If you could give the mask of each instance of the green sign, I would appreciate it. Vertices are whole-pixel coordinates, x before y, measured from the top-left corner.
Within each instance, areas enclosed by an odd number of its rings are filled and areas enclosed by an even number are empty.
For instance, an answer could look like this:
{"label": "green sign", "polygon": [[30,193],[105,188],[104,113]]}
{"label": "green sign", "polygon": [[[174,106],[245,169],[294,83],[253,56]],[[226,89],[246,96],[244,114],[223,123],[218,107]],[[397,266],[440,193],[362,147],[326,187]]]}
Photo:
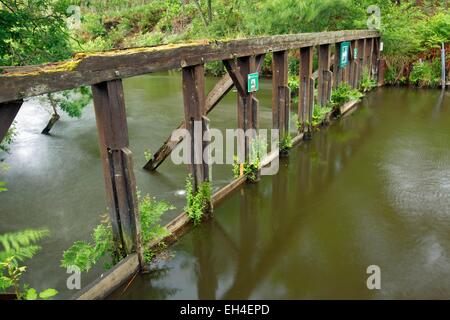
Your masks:
{"label": "green sign", "polygon": [[257,73],[250,73],[252,74],[248,74],[248,80],[247,78],[248,84],[248,92],[255,92],[259,90],[259,74]]}
{"label": "green sign", "polygon": [[355,47],[354,50],[354,58],[352,59],[356,60],[358,57],[358,48]]}
{"label": "green sign", "polygon": [[342,42],[340,48],[340,66],[341,68],[346,66],[349,62],[350,46],[350,42]]}

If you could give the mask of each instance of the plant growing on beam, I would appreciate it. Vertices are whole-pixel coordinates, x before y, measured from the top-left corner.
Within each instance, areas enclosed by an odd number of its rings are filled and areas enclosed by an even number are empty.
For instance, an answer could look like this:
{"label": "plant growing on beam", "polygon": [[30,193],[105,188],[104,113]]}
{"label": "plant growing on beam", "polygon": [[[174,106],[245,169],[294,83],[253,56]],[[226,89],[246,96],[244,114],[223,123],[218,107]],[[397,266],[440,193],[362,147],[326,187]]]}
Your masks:
{"label": "plant growing on beam", "polygon": [[21,284],[21,279],[27,269],[26,265],[21,267],[20,263],[27,259],[30,259],[42,248],[35,243],[49,236],[49,231],[45,229],[29,229],[21,231],[0,235],[0,241],[3,249],[0,253],[0,292],[4,293],[13,288],[16,299],[21,300],[49,299],[59,293],[56,290],[51,288],[39,292],[27,284]]}
{"label": "plant growing on beam", "polygon": [[348,83],[343,82],[339,85],[337,89],[332,91],[331,98],[331,102],[333,109],[336,109],[348,102],[352,101],[356,101],[360,99],[363,95],[362,93],[355,89],[352,89]]}
{"label": "plant growing on beam", "polygon": [[249,182],[254,182],[258,180],[258,173],[261,167],[261,160],[263,156],[267,154],[267,144],[266,140],[259,137],[251,139],[250,143],[251,147],[250,151],[249,160],[248,160],[240,164],[238,157],[234,155],[233,162],[233,174],[235,178],[239,178],[241,176],[245,176]]}
{"label": "plant growing on beam", "polygon": [[376,85],[375,81],[371,79],[368,68],[366,67],[364,67],[362,74],[362,78],[360,84],[360,88],[363,93],[367,92],[374,88]]}
{"label": "plant growing on beam", "polygon": [[201,182],[196,191],[195,191],[193,187],[193,178],[191,174],[186,178],[186,205],[185,210],[190,219],[192,219],[195,225],[198,225],[201,221],[204,213],[210,210],[211,197],[212,193],[211,189],[211,185],[209,181]]}
{"label": "plant growing on beam", "polygon": [[[117,254],[114,250],[112,227],[108,218],[106,218],[93,230],[91,242],[77,241],[68,249],[63,254],[63,258],[60,265],[65,268],[76,266],[83,272],[87,272],[103,258],[109,256],[110,260],[103,265],[104,269],[108,269],[120,261],[123,257]],[[149,263],[154,255],[150,248],[150,244],[155,241],[162,239],[170,235],[168,230],[160,225],[161,216],[167,211],[175,208],[175,207],[163,201],[158,201],[146,194],[139,202],[142,244],[144,249],[144,254],[145,262]]]}
{"label": "plant growing on beam", "polygon": [[285,133],[280,141],[279,150],[280,154],[287,154],[289,150],[293,147],[293,143],[291,134],[290,133]]}

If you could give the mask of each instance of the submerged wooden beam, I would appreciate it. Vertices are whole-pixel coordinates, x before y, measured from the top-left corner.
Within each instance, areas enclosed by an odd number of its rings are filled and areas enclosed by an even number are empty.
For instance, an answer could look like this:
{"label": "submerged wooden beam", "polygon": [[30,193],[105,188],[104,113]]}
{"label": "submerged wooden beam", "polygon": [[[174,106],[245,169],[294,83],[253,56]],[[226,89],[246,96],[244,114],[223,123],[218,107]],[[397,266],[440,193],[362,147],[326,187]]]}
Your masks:
{"label": "submerged wooden beam", "polygon": [[14,101],[6,103],[0,103],[0,143],[2,142],[13,122],[22,105],[23,101],[19,100],[21,101]]}
{"label": "submerged wooden beam", "polygon": [[119,287],[132,277],[135,273],[139,271],[139,259],[137,254],[130,254],[100,277],[77,293],[73,298],[76,300],[99,300],[107,298],[111,294]]}
{"label": "submerged wooden beam", "polygon": [[0,77],[0,102],[12,101],[48,93],[75,88],[84,85],[91,85],[106,81],[140,75],[153,72],[174,69],[214,61],[231,59],[239,57],[262,54],[269,52],[286,50],[358,39],[378,37],[380,32],[367,30],[353,30],[351,31],[342,31],[261,37],[226,41],[203,41],[190,43],[128,49],[75,55],[73,59],[68,61],[37,66],[17,67],[2,67],[3,71]]}
{"label": "submerged wooden beam", "polygon": [[143,254],[140,239],[140,223],[138,206],[136,194],[136,184],[133,169],[132,154],[128,147],[128,132],[123,91],[121,79],[97,84],[92,86],[92,90],[99,138],[100,155],[102,160],[109,213],[112,226],[116,251],[123,255],[137,252],[141,262],[143,262]]}
{"label": "submerged wooden beam", "polygon": [[[206,114],[212,111],[223,98],[233,87],[233,81],[229,75],[225,74],[217,83],[207,96],[205,104],[206,106]],[[170,154],[173,150],[184,138],[183,136],[177,141],[171,139],[171,134],[163,144],[149,161],[145,164],[144,169],[149,170],[156,170],[162,163]],[[176,129],[186,129],[184,119],[179,125]]]}

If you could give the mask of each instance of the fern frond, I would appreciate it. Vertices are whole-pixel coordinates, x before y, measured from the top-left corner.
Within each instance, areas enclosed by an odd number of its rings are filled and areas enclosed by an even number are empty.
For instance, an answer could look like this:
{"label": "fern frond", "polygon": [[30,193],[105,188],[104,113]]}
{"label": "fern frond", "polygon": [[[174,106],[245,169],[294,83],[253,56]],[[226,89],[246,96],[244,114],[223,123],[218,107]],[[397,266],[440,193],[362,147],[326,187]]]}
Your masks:
{"label": "fern frond", "polygon": [[26,229],[26,230],[0,235],[0,242],[4,249],[4,251],[8,252],[12,250],[18,250],[24,247],[28,247],[44,238],[49,236],[50,232],[46,229]]}

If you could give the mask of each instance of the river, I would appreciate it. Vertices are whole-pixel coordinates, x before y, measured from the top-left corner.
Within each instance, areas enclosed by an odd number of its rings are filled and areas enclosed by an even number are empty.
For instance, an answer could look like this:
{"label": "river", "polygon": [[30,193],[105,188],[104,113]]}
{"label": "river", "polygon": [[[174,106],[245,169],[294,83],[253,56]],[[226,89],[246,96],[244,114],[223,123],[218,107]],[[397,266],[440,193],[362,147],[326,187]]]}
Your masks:
{"label": "river", "polygon": [[[450,189],[450,101],[448,92],[442,95],[439,90],[416,90],[397,88],[383,88],[372,91],[352,114],[314,133],[313,139],[293,149],[289,158],[281,160],[279,174],[263,177],[259,183],[244,186],[215,208],[213,219],[194,229],[169,248],[165,259],[157,262],[150,274],[138,276],[129,287],[117,290],[110,298],[139,299],[231,299],[424,298],[448,298],[450,294],[450,200],[448,196]],[[2,155],[10,169],[1,178],[8,182],[9,191],[0,194],[1,233],[28,228],[47,227],[52,236],[43,241],[41,253],[27,262],[29,269],[24,280],[39,289],[52,287],[61,292],[58,298],[68,298],[74,293],[66,288],[67,271],[59,266],[63,251],[77,240],[88,240],[93,229],[99,222],[106,206],[93,107],[88,105],[81,119],[63,119],[54,126],[51,137],[39,134],[50,116],[36,99],[25,102],[17,118],[18,133],[9,155]],[[187,167],[173,165],[169,159],[153,174],[140,169],[145,164],[144,149],[155,151],[183,118],[181,82],[179,73],[163,73],[124,80],[131,149],[134,153],[136,179],[141,192],[172,203],[178,208],[163,216],[163,223],[169,221],[184,209],[184,197],[180,195],[188,171]],[[236,124],[236,96],[231,93],[210,114],[211,126],[219,129],[234,128]],[[271,122],[271,81],[263,80],[258,95],[260,106],[260,127],[269,129]],[[213,169],[214,190],[232,180],[231,165],[215,165]],[[368,290],[366,268],[375,264],[381,268],[381,290]],[[100,265],[81,278],[83,286],[103,272]],[[216,80],[208,77],[206,87],[211,88]]]}

